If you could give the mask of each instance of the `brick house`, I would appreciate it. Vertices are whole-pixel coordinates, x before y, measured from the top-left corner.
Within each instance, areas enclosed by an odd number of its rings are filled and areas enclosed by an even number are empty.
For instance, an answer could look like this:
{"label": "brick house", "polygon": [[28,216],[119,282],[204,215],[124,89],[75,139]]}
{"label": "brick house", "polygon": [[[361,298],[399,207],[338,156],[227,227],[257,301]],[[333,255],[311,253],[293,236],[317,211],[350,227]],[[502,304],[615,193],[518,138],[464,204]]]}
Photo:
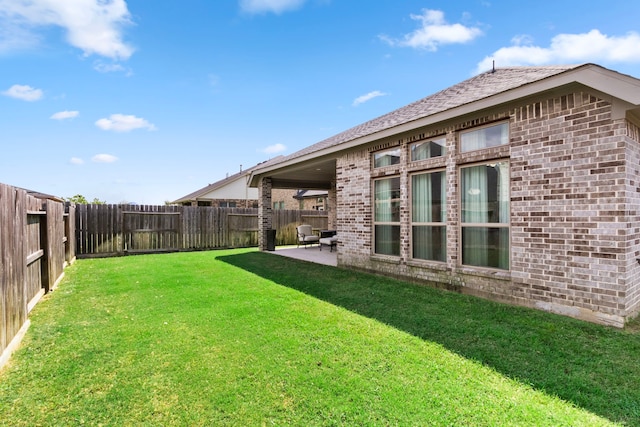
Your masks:
{"label": "brick house", "polygon": [[593,64],[573,66],[519,67],[496,69],[474,77],[435,94],[336,135],[252,172],[250,185],[258,188],[260,228],[271,228],[271,191],[275,188],[301,188],[327,190],[330,228],[336,228],[340,237],[337,254],[339,266],[407,278],[495,300],[541,309],[585,320],[621,327],[640,310],[640,80]]}

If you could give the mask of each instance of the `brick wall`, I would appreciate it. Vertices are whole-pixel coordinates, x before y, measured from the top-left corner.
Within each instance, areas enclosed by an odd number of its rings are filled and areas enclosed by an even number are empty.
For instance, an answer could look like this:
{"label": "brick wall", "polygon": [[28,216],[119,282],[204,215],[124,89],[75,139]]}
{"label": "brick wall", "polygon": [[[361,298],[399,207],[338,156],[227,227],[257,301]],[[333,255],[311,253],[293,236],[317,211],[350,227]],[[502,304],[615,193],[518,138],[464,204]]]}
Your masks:
{"label": "brick wall", "polygon": [[625,137],[625,149],[626,167],[625,190],[627,200],[625,210],[629,213],[625,229],[627,246],[625,252],[626,257],[624,261],[625,267],[624,281],[626,282],[626,312],[632,314],[640,311],[640,268],[638,259],[640,258],[640,143],[640,128],[628,122],[626,131],[619,130]]}
{"label": "brick wall", "polygon": [[300,209],[300,205],[298,200],[293,198],[297,191],[289,189],[272,189],[272,203],[277,203],[284,202],[284,206],[283,209],[290,210],[296,210]]}
{"label": "brick wall", "polygon": [[337,159],[336,166],[336,228],[340,238],[338,254],[338,264],[366,267],[372,251],[371,233],[372,223],[371,196],[371,187],[369,175],[370,163],[370,157],[368,151],[348,153]]}
{"label": "brick wall", "polygon": [[316,210],[316,206],[322,205],[326,210],[326,200],[322,202],[318,202],[319,198],[327,199],[323,197],[307,197],[301,200],[294,198],[298,191],[290,189],[272,189],[272,203],[284,202],[284,206],[283,209],[288,210]]}
{"label": "brick wall", "polygon": [[[640,308],[640,267],[635,259],[640,257],[640,167],[639,130],[622,119],[612,119],[612,105],[588,93],[569,93],[438,127],[428,128],[382,140],[364,150],[346,154],[337,161],[337,229],[342,238],[338,255],[340,265],[433,282],[476,295],[555,312],[587,320],[621,326],[625,317],[635,315]],[[459,262],[458,166],[493,159],[507,159],[510,163],[511,185],[511,266],[509,272],[462,266]],[[410,259],[409,177],[411,172],[441,167],[447,171],[447,263],[432,263]],[[401,257],[388,257],[372,254],[372,177],[401,176]],[[457,153],[458,131],[498,120],[509,120],[511,145],[474,152]],[[407,161],[408,147],[411,142],[443,134],[447,136],[447,156],[411,163]],[[400,165],[371,169],[371,152],[399,145],[403,148]]]}
{"label": "brick wall", "polygon": [[617,318],[625,315],[626,283],[621,273],[625,270],[626,247],[625,172],[625,142],[620,130],[627,127],[625,121],[612,121],[610,104],[584,93],[578,93],[515,109],[511,137],[512,221],[513,259],[512,276],[519,285],[516,296],[534,300],[539,307],[580,317],[596,316],[596,320],[615,323]]}

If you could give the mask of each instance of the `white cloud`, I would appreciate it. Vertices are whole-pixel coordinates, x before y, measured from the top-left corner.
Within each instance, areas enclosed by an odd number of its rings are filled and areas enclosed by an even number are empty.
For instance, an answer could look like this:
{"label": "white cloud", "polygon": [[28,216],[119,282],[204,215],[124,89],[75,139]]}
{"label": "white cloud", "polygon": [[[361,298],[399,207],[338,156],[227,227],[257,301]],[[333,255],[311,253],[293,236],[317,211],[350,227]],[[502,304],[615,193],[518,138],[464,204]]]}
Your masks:
{"label": "white cloud", "polygon": [[260,13],[271,12],[279,14],[285,11],[297,9],[304,4],[305,0],[240,0],[240,6],[243,11],[250,13]]}
{"label": "white cloud", "polygon": [[353,106],[357,106],[368,101],[377,97],[384,96],[388,95],[387,94],[383,92],[377,90],[368,93],[364,95],[358,97],[354,100],[352,104]]}
{"label": "white cloud", "polygon": [[72,157],[69,161],[69,163],[76,165],[80,165],[84,164],[84,160],[80,158],[76,157]]}
{"label": "white cloud", "polygon": [[103,118],[96,121],[95,125],[103,130],[119,132],[128,132],[137,129],[146,129],[150,131],[156,130],[155,126],[144,119],[131,115],[113,114],[108,118]]}
{"label": "white cloud", "polygon": [[50,119],[59,120],[69,119],[77,117],[80,113],[77,111],[62,111],[60,112],[54,113],[50,118]]}
{"label": "white cloud", "polygon": [[122,30],[124,26],[131,24],[130,15],[125,0],[40,0],[36,1],[26,0],[0,0],[0,33],[0,49],[10,49],[24,47],[38,43],[40,37],[33,32],[39,27],[56,26],[66,29],[66,40],[72,45],[82,50],[86,56],[94,54],[115,59],[128,59],[135,49],[123,41]]}
{"label": "white cloud", "polygon": [[105,63],[102,61],[94,61],[93,68],[97,71],[102,73],[121,72],[126,72],[127,70],[121,64],[115,63]]}
{"label": "white cloud", "polygon": [[265,153],[269,154],[273,154],[282,152],[286,150],[286,146],[280,143],[276,143],[278,144],[271,145],[262,150]]}
{"label": "white cloud", "polygon": [[36,35],[30,32],[27,28],[23,28],[17,23],[11,22],[3,16],[2,4],[0,1],[0,53],[4,52],[19,51],[28,49],[40,42],[40,38]]}
{"label": "white cloud", "polygon": [[34,101],[38,100],[42,98],[43,94],[42,90],[33,88],[27,85],[19,85],[17,84],[12,86],[1,94],[14,98],[26,101]]}
{"label": "white cloud", "polygon": [[449,24],[445,21],[443,12],[438,10],[423,9],[421,15],[410,14],[411,19],[421,22],[421,27],[414,31],[405,35],[400,39],[394,39],[384,35],[378,37],[392,46],[408,47],[436,51],[439,46],[447,44],[461,44],[469,42],[482,35],[482,31],[478,28],[472,27],[468,27],[458,23],[454,24]]}
{"label": "white cloud", "polygon": [[213,74],[209,74],[208,76],[208,80],[209,84],[211,87],[215,87],[219,85],[220,81],[220,79],[218,75]]}
{"label": "white cloud", "polygon": [[486,57],[478,64],[475,72],[479,73],[491,69],[494,60],[497,67],[520,65],[541,65],[557,63],[604,62],[640,62],[640,33],[630,32],[623,36],[610,36],[603,34],[595,28],[587,33],[577,34],[560,34],[552,38],[551,42],[549,47],[535,46],[529,37],[518,36],[512,40],[513,46],[500,48],[491,55]]}
{"label": "white cloud", "polygon": [[115,156],[108,154],[98,154],[94,156],[93,156],[91,160],[96,163],[112,163],[118,160],[119,159]]}

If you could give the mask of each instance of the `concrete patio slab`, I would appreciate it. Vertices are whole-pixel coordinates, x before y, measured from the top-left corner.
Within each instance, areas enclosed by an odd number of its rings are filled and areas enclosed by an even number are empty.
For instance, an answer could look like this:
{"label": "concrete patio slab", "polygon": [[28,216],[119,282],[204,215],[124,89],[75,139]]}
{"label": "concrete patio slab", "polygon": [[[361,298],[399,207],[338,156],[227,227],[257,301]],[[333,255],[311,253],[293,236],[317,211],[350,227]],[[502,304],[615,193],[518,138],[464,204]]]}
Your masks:
{"label": "concrete patio slab", "polygon": [[330,266],[337,266],[337,252],[334,247],[333,252],[330,252],[329,248],[325,246],[320,250],[319,246],[298,247],[294,246],[278,246],[275,251],[267,252],[273,254],[307,261]]}

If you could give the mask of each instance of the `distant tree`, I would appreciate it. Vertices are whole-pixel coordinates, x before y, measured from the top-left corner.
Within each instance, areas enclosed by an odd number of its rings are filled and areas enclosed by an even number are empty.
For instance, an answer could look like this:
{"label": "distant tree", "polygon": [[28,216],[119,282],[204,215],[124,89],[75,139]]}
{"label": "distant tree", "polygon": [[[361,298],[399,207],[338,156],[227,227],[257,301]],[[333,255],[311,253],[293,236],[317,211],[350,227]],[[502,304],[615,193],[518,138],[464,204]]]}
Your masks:
{"label": "distant tree", "polygon": [[99,200],[98,198],[94,198],[93,201],[89,202],[86,198],[86,197],[80,194],[77,194],[73,196],[65,199],[65,201],[71,202],[75,204],[106,204],[106,202],[104,201]]}

